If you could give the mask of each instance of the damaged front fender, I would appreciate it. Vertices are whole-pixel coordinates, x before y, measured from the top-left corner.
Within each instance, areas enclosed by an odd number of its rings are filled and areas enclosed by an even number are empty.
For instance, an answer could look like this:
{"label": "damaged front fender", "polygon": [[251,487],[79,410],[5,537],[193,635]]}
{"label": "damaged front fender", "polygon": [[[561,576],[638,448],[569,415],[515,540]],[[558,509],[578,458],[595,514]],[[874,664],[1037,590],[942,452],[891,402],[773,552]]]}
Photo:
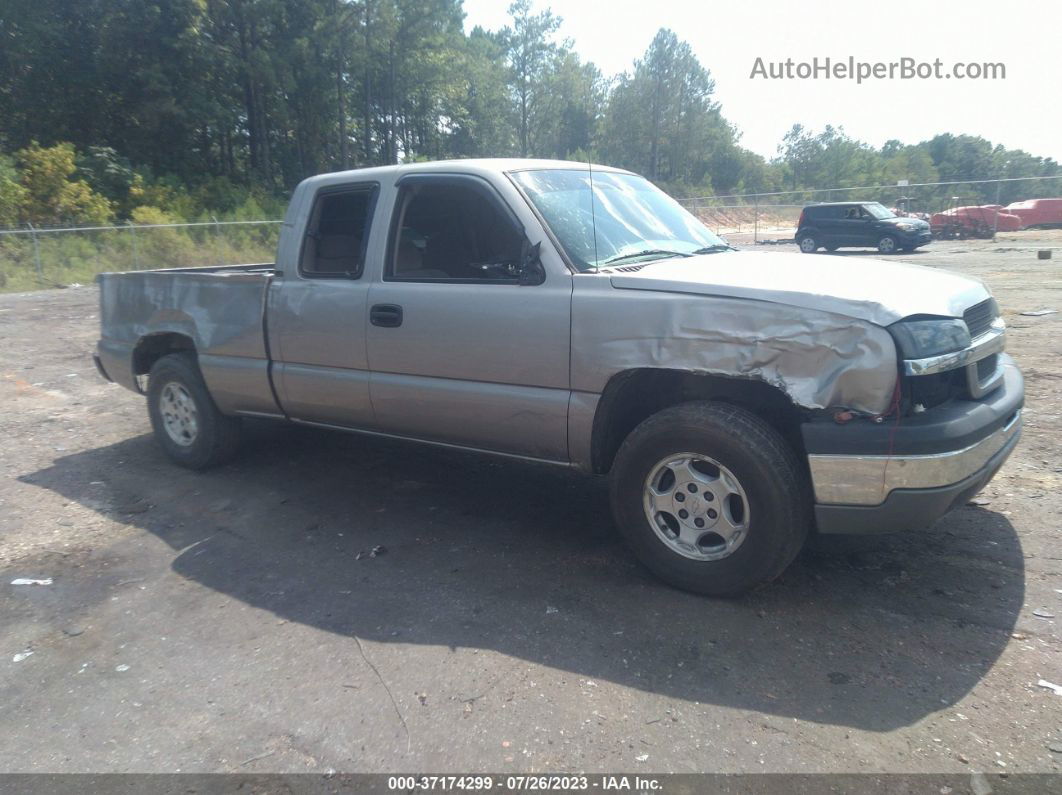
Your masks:
{"label": "damaged front fender", "polygon": [[879,325],[837,314],[757,300],[672,292],[611,289],[606,280],[593,280],[573,295],[572,390],[601,394],[613,374],[637,368],[658,368],[762,380],[783,392],[795,405],[808,409],[843,408],[874,415],[888,411],[898,375],[896,350],[890,334]]}

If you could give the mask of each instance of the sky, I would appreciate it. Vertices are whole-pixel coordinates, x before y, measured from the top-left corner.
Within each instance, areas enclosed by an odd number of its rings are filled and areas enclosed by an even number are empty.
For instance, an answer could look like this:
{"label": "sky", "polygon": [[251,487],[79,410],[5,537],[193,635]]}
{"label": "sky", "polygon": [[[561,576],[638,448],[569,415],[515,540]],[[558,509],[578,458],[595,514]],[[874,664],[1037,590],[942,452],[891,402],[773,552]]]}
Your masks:
{"label": "sky", "polygon": [[[609,76],[631,69],[634,60],[644,53],[659,27],[669,27],[688,43],[715,80],[723,115],[740,129],[742,146],[769,158],[775,156],[783,135],[796,122],[817,132],[827,124],[842,126],[849,135],[877,146],[892,138],[913,144],[942,132],[979,135],[995,143],[1062,161],[1062,1],[1042,0],[1006,3],[999,0],[838,2],[826,0],[636,0],[534,0],[535,11],[549,7],[564,20],[558,36],[572,40],[576,51]],[[851,81],[834,79],[770,80],[750,77],[758,57],[766,64],[787,60],[810,61],[814,58],[873,62],[942,60],[945,73],[957,62],[1003,63],[1006,79],[988,80],[952,79]],[[464,0],[467,30],[477,24],[495,30],[507,24],[508,0]]]}

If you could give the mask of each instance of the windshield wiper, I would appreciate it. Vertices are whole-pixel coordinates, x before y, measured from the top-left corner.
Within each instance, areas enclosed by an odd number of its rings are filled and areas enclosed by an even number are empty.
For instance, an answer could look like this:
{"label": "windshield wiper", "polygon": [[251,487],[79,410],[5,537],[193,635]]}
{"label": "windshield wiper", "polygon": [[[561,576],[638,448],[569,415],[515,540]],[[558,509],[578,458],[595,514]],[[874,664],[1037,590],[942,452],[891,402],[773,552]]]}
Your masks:
{"label": "windshield wiper", "polygon": [[688,257],[692,254],[677,251],[660,249],[647,249],[638,252],[615,256],[601,263],[601,266],[607,266],[621,261],[645,257],[654,257],[658,258],[673,257]]}
{"label": "windshield wiper", "polygon": [[714,244],[696,250],[691,254],[696,255],[716,253],[729,250],[736,251],[738,250],[736,248],[727,244]]}

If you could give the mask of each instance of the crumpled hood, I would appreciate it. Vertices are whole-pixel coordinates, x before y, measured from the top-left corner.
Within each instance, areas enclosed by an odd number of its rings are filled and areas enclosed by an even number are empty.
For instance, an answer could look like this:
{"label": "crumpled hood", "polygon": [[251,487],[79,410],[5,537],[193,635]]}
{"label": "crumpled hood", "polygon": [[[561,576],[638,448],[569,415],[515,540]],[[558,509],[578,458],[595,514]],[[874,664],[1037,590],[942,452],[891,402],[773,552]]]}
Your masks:
{"label": "crumpled hood", "polygon": [[948,271],[867,257],[769,253],[756,251],[738,251],[656,261],[635,272],[623,272],[613,268],[610,275],[612,285],[619,289],[665,291],[751,299],[842,315],[885,326],[910,315],[923,314],[961,318],[965,309],[991,296],[980,280]]}

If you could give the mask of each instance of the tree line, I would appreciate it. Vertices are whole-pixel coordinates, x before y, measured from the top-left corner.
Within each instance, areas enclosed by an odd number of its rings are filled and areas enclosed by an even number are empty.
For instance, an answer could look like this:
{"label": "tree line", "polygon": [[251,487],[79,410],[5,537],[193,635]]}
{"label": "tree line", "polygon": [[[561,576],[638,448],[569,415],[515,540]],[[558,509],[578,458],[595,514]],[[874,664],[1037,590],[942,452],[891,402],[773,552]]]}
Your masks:
{"label": "tree line", "polygon": [[814,132],[795,124],[770,160],[741,147],[739,130],[723,116],[710,72],[674,32],[662,28],[627,72],[609,80],[561,37],[561,19],[522,0],[509,6],[509,23],[498,31],[476,27],[466,34],[460,0],[4,0],[0,19],[0,224],[83,222],[144,218],[198,219],[213,216],[279,215],[283,196],[306,175],[354,167],[452,157],[517,156],[589,159],[636,170],[678,195],[735,194],[819,187],[1057,174],[1059,163],[971,136],[944,134],[914,145],[892,140],[879,149],[850,138],[840,127]]}

